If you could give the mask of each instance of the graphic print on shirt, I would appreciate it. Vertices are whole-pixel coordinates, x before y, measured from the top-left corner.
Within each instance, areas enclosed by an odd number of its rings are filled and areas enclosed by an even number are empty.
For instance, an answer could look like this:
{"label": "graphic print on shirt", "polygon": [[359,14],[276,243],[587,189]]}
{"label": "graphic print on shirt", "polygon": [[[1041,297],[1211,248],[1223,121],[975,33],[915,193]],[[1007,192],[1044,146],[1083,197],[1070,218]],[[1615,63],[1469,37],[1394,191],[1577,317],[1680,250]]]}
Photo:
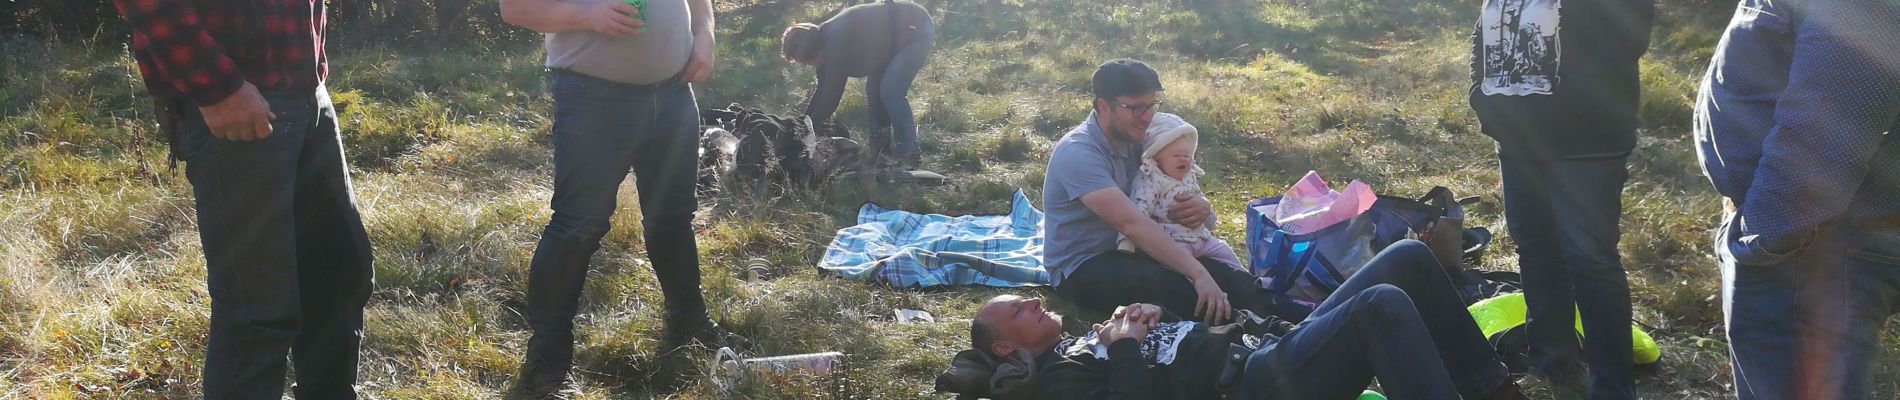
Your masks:
{"label": "graphic print on shirt", "polygon": [[1479,23],[1483,78],[1480,85],[1484,95],[1510,95],[1551,94],[1558,77],[1560,37],[1559,27],[1561,0],[1488,0],[1482,10]]}
{"label": "graphic print on shirt", "polygon": [[[1155,365],[1170,365],[1175,360],[1182,341],[1195,327],[1197,323],[1190,321],[1159,323],[1149,330],[1140,344],[1139,350],[1146,364]],[[1059,341],[1054,348],[1061,349],[1063,354],[1092,354],[1095,358],[1105,360],[1109,359],[1107,343],[1102,343],[1095,332],[1091,331],[1079,338],[1067,338]]]}

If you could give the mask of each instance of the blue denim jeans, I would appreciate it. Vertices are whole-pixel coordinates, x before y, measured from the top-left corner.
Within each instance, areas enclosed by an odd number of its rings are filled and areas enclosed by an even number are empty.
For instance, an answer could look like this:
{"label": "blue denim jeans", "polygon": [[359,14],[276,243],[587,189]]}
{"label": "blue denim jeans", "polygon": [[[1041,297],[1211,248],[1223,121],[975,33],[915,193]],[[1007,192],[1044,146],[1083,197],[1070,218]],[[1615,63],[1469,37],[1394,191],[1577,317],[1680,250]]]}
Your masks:
{"label": "blue denim jeans", "polygon": [[[1527,334],[1530,344],[1529,357],[1533,368],[1544,373],[1566,373],[1580,356],[1589,369],[1591,399],[1635,399],[1631,329],[1632,313],[1629,285],[1618,251],[1621,190],[1628,176],[1625,155],[1587,160],[1537,161],[1501,158],[1502,187],[1509,233],[1516,243],[1527,306]],[[1575,324],[1580,314],[1584,332],[1580,349]]]}
{"label": "blue denim jeans", "polygon": [[554,119],[552,142],[554,149],[554,191],[550,206],[553,212],[531,260],[527,315],[532,331],[528,359],[538,375],[563,375],[571,366],[573,355],[573,324],[591,258],[609,229],[619,187],[631,170],[635,178],[646,250],[664,297],[668,328],[707,322],[706,307],[700,292],[697,250],[692,223],[698,205],[695,193],[699,115],[690,85],[672,81],[651,85],[630,85],[558,69],[553,75]]}
{"label": "blue denim jeans", "polygon": [[1836,225],[1818,228],[1808,245],[1788,254],[1772,255],[1735,240],[1738,217],[1730,214],[1716,236],[1716,249],[1723,273],[1723,302],[1737,397],[1741,399],[1868,399],[1868,357],[1881,354],[1878,336],[1886,321],[1900,309],[1900,227],[1871,228]]}
{"label": "blue denim jeans", "polygon": [[182,98],[175,103],[179,114],[179,158],[186,160],[186,175],[192,186],[207,269],[207,289],[212,300],[204,372],[204,394],[207,399],[275,399],[281,397],[288,362],[294,363],[296,398],[353,399],[364,310],[373,288],[372,249],[353,198],[335,113],[325,88],[312,91],[267,90],[262,93],[275,117],[269,137],[251,141],[232,141],[212,136],[197,108]]}
{"label": "blue denim jeans", "polygon": [[[924,65],[934,41],[934,25],[926,20],[920,28],[919,39],[898,50],[884,67],[871,74],[866,85],[867,106],[872,130],[871,135],[877,135],[884,127],[891,127],[895,146],[893,155],[903,159],[913,157],[921,153],[917,138],[917,127],[908,96],[908,92],[916,76]],[[874,141],[882,141],[878,136],[872,136]]]}
{"label": "blue denim jeans", "polygon": [[1320,304],[1306,320],[1275,344],[1259,348],[1248,360],[1236,399],[1302,399],[1351,398],[1367,387],[1375,376],[1392,398],[1451,399],[1481,399],[1507,381],[1509,372],[1465,308],[1462,299],[1426,245],[1419,241],[1405,240],[1386,248]]}

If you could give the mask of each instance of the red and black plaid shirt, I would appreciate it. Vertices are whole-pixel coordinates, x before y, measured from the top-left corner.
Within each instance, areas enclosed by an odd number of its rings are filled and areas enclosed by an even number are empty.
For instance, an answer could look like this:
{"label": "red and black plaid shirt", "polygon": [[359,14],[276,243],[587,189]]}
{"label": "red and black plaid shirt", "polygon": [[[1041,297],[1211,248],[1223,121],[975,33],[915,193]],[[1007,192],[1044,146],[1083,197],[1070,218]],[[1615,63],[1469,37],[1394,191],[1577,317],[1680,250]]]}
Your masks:
{"label": "red and black plaid shirt", "polygon": [[199,106],[215,104],[233,93],[247,81],[260,88],[313,89],[323,81],[327,72],[327,61],[323,53],[325,19],[323,0],[112,0],[133,27],[133,51],[148,88],[154,95],[163,96],[181,93],[188,96]]}

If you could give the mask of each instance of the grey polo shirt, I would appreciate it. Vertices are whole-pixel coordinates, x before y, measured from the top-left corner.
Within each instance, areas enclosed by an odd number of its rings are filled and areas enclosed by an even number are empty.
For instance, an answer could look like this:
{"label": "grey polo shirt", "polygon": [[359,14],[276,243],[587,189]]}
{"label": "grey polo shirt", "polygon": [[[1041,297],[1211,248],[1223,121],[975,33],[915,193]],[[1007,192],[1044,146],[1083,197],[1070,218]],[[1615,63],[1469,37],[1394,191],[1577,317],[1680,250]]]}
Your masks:
{"label": "grey polo shirt", "polygon": [[1097,125],[1095,116],[1092,111],[1089,117],[1059,140],[1052,152],[1045,175],[1042,200],[1044,212],[1044,266],[1050,269],[1052,280],[1057,285],[1089,258],[1102,253],[1115,250],[1118,234],[1114,227],[1091,211],[1081,200],[1082,195],[1104,188],[1117,188],[1126,194],[1131,192],[1134,179],[1139,173],[1141,144],[1137,143],[1123,148],[1114,148]]}
{"label": "grey polo shirt", "polygon": [[[643,85],[657,83],[677,75],[682,70],[690,56],[694,39],[691,30],[691,14],[685,0],[649,0],[642,19],[645,23],[644,32],[626,37],[611,36],[588,30],[551,33],[545,35],[546,65],[551,68],[563,68],[590,76],[623,83]],[[625,0],[563,0],[581,3]]]}

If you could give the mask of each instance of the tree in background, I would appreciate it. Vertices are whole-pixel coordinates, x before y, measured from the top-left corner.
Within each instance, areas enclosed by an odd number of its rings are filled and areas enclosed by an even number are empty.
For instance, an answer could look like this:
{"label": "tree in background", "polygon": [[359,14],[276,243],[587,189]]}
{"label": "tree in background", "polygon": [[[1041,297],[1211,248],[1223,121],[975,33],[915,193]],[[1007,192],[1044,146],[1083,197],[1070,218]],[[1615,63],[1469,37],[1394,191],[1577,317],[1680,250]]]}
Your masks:
{"label": "tree in background", "polygon": [[[330,33],[341,42],[413,43],[424,46],[520,39],[526,34],[508,27],[498,17],[496,0],[327,0],[327,6],[331,8]],[[110,2],[102,0],[0,0],[0,34],[47,38],[106,38],[117,41],[129,41],[130,31]]]}

